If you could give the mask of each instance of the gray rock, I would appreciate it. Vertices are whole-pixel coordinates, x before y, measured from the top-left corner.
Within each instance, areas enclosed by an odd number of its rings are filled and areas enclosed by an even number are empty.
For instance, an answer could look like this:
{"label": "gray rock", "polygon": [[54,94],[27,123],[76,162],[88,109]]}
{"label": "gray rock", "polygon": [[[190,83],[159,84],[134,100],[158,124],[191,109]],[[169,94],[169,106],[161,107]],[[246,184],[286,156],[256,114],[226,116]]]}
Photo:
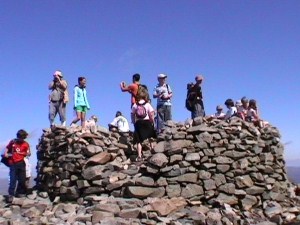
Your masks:
{"label": "gray rock", "polygon": [[200,161],[200,157],[199,153],[187,153],[185,159],[185,160],[189,162],[192,161]]}
{"label": "gray rock", "polygon": [[203,195],[204,192],[202,186],[195,184],[187,184],[185,188],[182,188],[181,196],[187,199],[192,197],[197,196]]}
{"label": "gray rock", "polygon": [[151,164],[160,168],[161,168],[167,165],[168,161],[168,159],[166,155],[162,153],[157,153],[155,154],[147,161]]}

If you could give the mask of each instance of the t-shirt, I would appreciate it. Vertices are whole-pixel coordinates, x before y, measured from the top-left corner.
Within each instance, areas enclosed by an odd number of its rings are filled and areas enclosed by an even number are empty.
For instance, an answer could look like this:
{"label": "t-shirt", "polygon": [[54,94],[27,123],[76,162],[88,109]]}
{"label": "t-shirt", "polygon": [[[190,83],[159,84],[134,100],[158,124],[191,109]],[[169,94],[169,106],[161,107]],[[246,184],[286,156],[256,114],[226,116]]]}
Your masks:
{"label": "t-shirt", "polygon": [[247,112],[247,117],[246,117],[248,121],[253,121],[258,120],[258,118],[257,111],[255,109],[251,108],[249,108]]}
{"label": "t-shirt", "polygon": [[113,121],[110,124],[115,127],[117,127],[120,132],[128,132],[129,130],[129,126],[128,122],[126,118],[122,116],[117,116],[119,117],[115,117]]}
{"label": "t-shirt", "polygon": [[134,83],[130,84],[128,87],[129,91],[131,94],[131,102],[132,104],[136,103],[136,97],[138,90],[138,84]]}
{"label": "t-shirt", "polygon": [[11,140],[7,146],[6,147],[9,151],[7,152],[12,154],[12,159],[13,163],[16,163],[21,161],[25,158],[29,151],[29,144],[25,141],[19,142],[15,140]]}
{"label": "t-shirt", "polygon": [[218,113],[220,112],[216,112],[213,116],[216,118],[223,118],[225,115],[226,114],[222,112]]}
{"label": "t-shirt", "polygon": [[224,119],[225,120],[229,119],[231,117],[237,113],[237,109],[234,105],[233,107],[230,107],[227,112]]}
{"label": "t-shirt", "polygon": [[[154,112],[154,110],[150,103],[147,102],[146,104],[144,100],[140,100],[139,103],[140,104],[145,104],[142,106],[144,106],[147,112],[147,113],[146,117],[142,119],[140,118],[136,118],[136,120],[148,120],[150,119],[149,114],[150,116],[150,113]],[[135,115],[137,107],[137,104],[134,104],[132,108],[132,114],[134,114]]]}
{"label": "t-shirt", "polygon": [[[154,89],[153,95],[162,94],[163,97],[165,97],[172,93],[172,91],[170,85],[166,84],[164,84],[161,86],[158,84]],[[166,99],[159,97],[157,99],[157,105],[171,105],[171,101],[170,99]]]}

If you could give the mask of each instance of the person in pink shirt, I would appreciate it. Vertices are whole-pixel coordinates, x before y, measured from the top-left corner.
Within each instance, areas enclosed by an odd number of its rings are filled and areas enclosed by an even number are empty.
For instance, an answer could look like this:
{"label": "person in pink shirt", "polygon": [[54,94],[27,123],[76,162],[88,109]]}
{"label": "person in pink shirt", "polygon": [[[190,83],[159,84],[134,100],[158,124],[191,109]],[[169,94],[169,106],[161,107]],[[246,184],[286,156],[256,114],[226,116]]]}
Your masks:
{"label": "person in pink shirt", "polygon": [[[150,138],[154,138],[156,135],[154,128],[154,110],[150,103],[147,100],[147,93],[141,93],[137,96],[137,100],[136,102],[132,107],[131,118],[132,122],[134,125],[134,141],[137,145],[137,149],[138,155],[136,161],[142,161],[142,144],[145,140]],[[152,147],[152,142],[151,144],[151,149]]]}

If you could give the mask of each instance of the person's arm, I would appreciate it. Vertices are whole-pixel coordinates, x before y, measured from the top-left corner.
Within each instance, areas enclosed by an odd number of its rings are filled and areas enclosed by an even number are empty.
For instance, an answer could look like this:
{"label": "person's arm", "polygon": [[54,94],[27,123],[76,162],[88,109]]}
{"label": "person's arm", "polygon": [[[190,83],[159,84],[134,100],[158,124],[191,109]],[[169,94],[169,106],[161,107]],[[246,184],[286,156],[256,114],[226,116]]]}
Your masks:
{"label": "person's arm", "polygon": [[157,88],[158,87],[155,87],[153,93],[153,98],[159,98],[162,94],[163,93],[158,93]]}
{"label": "person's arm", "polygon": [[109,125],[116,127],[117,127],[118,119],[118,117],[114,118],[114,119]]}
{"label": "person's arm", "polygon": [[228,110],[224,118],[224,120],[226,120],[230,118],[231,116],[231,110],[232,112],[231,108],[229,109]]}
{"label": "person's arm", "polygon": [[167,87],[168,93],[167,99],[171,99],[173,95],[173,93],[171,87],[167,84],[166,83]]}
{"label": "person's arm", "polygon": [[90,109],[90,107],[87,97],[87,92],[85,88],[81,91],[83,91],[84,98],[86,103],[87,109],[91,110]]}
{"label": "person's arm", "polygon": [[154,113],[155,115],[154,109],[150,103],[147,103],[147,109],[149,117],[149,119],[153,124],[154,122]]}
{"label": "person's arm", "polygon": [[135,124],[134,123],[136,122],[135,117],[135,106],[134,108],[135,104],[132,108],[131,117],[131,123]]}
{"label": "person's arm", "polygon": [[5,158],[8,158],[8,154],[11,153],[11,152],[13,141],[11,140],[8,145],[7,145],[3,155]]}
{"label": "person's arm", "polygon": [[54,85],[54,81],[50,82],[50,84],[48,85],[48,89],[51,90],[52,90]]}
{"label": "person's arm", "polygon": [[127,86],[125,82],[121,82],[120,85],[121,91],[124,92],[129,92],[130,91],[129,86]]}
{"label": "person's arm", "polygon": [[77,107],[78,93],[77,93],[79,89],[77,86],[74,88],[74,107]]}
{"label": "person's arm", "polygon": [[60,80],[62,79],[59,80],[61,89],[64,91],[67,89],[67,82],[64,80]]}
{"label": "person's arm", "polygon": [[255,120],[259,120],[259,118],[258,114],[256,110],[252,110],[252,115],[254,119]]}

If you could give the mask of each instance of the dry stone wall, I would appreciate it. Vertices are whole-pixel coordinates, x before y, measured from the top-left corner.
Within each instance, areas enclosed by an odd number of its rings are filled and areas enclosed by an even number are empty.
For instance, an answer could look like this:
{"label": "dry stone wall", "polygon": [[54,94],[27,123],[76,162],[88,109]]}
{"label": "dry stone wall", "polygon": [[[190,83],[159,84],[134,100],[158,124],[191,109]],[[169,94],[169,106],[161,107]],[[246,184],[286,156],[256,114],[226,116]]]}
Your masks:
{"label": "dry stone wall", "polygon": [[[103,210],[98,209],[101,218],[105,217],[144,218],[145,224],[151,224],[151,217],[155,223],[162,222],[169,225],[173,221],[179,222],[179,218],[189,221],[201,221],[208,224],[216,218],[223,224],[244,224],[265,219],[280,224],[287,221],[300,220],[298,200],[294,192],[294,185],[288,180],[285,168],[284,154],[284,147],[280,141],[279,131],[273,125],[258,130],[253,124],[234,118],[229,122],[217,120],[207,121],[201,117],[184,123],[167,122],[165,131],[154,141],[155,146],[152,150],[148,142],[143,144],[144,162],[135,162],[136,153],[131,136],[109,131],[102,127],[83,133],[79,127],[46,129],[43,134],[37,147],[38,154],[37,176],[36,180],[38,190],[47,192],[53,201],[76,201],[81,204],[90,204],[95,205],[95,201],[101,201],[113,208],[113,212],[103,215]],[[130,200],[135,207],[121,207],[118,202],[130,205]]]}

